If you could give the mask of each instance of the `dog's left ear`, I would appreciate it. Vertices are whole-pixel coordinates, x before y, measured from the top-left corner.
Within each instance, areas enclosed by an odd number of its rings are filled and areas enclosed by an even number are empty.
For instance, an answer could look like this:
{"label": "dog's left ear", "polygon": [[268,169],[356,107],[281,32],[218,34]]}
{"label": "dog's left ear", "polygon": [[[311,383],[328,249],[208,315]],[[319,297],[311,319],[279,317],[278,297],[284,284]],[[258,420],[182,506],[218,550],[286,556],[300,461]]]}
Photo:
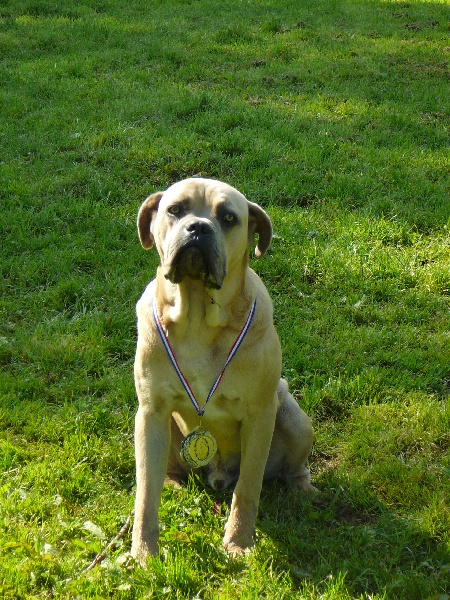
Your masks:
{"label": "dog's left ear", "polygon": [[140,208],[137,219],[137,225],[139,237],[142,246],[146,249],[151,249],[154,243],[154,239],[150,229],[151,227],[152,220],[157,211],[160,200],[164,193],[165,192],[156,192],[148,197],[143,203]]}
{"label": "dog's left ear", "polygon": [[272,227],[270,219],[266,212],[258,205],[248,201],[249,217],[248,235],[249,245],[253,245],[255,236],[255,234],[258,234],[258,241],[255,250],[255,254],[257,258],[262,257],[268,249],[272,238]]}

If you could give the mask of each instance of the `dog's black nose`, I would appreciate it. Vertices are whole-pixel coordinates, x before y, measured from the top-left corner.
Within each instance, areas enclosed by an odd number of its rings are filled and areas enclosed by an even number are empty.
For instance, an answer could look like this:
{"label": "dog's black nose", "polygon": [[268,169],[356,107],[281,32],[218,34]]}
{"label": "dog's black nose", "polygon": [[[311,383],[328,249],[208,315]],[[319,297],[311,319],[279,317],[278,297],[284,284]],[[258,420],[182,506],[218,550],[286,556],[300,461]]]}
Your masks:
{"label": "dog's black nose", "polygon": [[208,235],[214,232],[211,224],[207,220],[195,219],[197,220],[192,220],[185,225],[185,230],[190,234],[194,236],[199,237],[203,235]]}
{"label": "dog's black nose", "polygon": [[225,489],[226,487],[226,483],[225,479],[215,479],[212,483],[212,487],[217,491],[221,491]]}

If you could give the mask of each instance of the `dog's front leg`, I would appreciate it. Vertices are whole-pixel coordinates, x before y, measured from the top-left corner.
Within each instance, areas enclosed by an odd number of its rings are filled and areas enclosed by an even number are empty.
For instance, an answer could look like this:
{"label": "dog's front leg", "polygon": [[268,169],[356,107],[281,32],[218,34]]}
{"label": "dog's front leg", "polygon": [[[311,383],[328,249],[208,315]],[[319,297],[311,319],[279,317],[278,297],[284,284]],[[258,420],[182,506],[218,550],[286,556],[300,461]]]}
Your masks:
{"label": "dog's front leg", "polygon": [[240,555],[253,546],[253,538],[263,478],[274,429],[276,410],[274,405],[273,409],[268,409],[257,415],[253,414],[248,416],[241,424],[241,452],[240,475],[234,491],[230,514],[225,529],[223,544],[227,551],[234,555]]}
{"label": "dog's front leg", "polygon": [[136,491],[135,511],[131,554],[144,566],[147,555],[157,555],[159,531],[158,511],[167,465],[170,442],[170,415],[163,415],[153,410],[147,405],[141,404],[136,414],[135,429],[136,479],[137,486]]}

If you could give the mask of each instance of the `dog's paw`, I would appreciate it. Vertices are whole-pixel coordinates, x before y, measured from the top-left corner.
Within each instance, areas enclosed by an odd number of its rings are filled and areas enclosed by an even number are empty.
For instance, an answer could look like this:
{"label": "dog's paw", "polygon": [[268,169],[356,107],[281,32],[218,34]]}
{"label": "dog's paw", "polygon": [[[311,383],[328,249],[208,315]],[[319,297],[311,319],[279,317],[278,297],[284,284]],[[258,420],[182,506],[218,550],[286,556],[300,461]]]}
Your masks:
{"label": "dog's paw", "polygon": [[167,476],[164,481],[164,486],[171,487],[176,490],[178,490],[182,488],[184,483],[185,482],[180,479],[176,478]]}
{"label": "dog's paw", "polygon": [[307,488],[304,491],[307,493],[313,494],[317,494],[317,495],[321,494],[321,491],[317,488],[311,484],[308,484]]}
{"label": "dog's paw", "polygon": [[137,544],[133,543],[131,550],[131,555],[140,566],[145,569],[147,566],[147,559],[151,556],[156,556],[158,553],[158,546],[157,542],[154,544],[148,545],[144,543]]}
{"label": "dog's paw", "polygon": [[320,490],[313,486],[310,481],[310,477],[309,473],[291,479],[291,482],[294,489],[310,494],[320,494]]}
{"label": "dog's paw", "polygon": [[308,481],[304,481],[299,480],[301,481],[296,482],[295,488],[305,493],[310,494],[319,494],[321,493],[319,489],[318,489],[314,486]]}
{"label": "dog's paw", "polygon": [[249,554],[253,545],[253,535],[248,531],[243,533],[235,529],[229,527],[228,523],[224,531],[223,546],[227,553],[234,557],[237,557]]}
{"label": "dog's paw", "polygon": [[234,558],[237,558],[246,555],[250,554],[251,550],[251,547],[244,547],[235,543],[231,541],[227,542],[224,539],[223,546],[227,553]]}

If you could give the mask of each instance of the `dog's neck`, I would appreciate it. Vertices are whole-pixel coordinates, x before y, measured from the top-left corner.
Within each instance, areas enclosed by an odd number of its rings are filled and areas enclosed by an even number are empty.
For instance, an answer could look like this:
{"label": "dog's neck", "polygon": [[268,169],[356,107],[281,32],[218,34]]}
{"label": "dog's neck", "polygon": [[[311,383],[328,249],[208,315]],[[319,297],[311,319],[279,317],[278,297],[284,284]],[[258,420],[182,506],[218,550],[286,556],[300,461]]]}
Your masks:
{"label": "dog's neck", "polygon": [[158,269],[156,280],[156,296],[158,300],[158,311],[163,324],[166,329],[172,324],[176,325],[177,335],[183,336],[202,332],[206,330],[217,331],[226,327],[233,322],[232,307],[233,312],[245,303],[245,309],[249,310],[253,299],[245,293],[245,270],[240,272],[237,276],[230,278],[220,290],[206,288],[201,281],[194,280],[187,278],[179,284],[173,284],[165,279],[161,269]]}

